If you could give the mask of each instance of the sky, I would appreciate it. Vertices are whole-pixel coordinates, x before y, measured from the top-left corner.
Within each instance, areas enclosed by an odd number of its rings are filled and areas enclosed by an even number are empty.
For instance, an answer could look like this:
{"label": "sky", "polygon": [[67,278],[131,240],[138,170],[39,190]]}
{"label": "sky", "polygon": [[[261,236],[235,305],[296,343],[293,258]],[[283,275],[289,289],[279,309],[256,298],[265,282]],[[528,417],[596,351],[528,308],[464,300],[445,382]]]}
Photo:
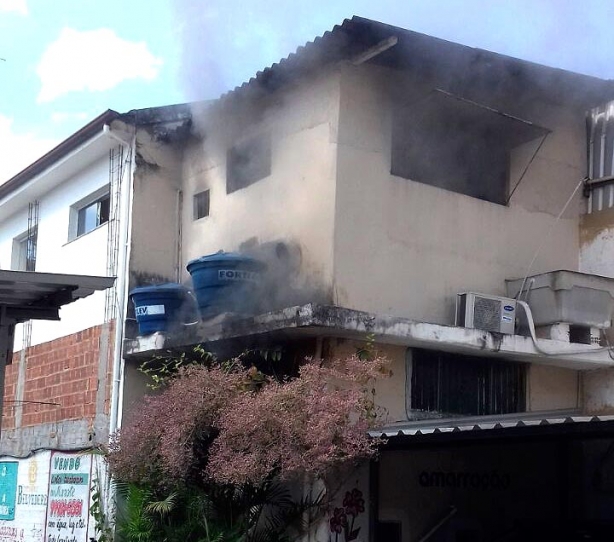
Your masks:
{"label": "sky", "polygon": [[122,113],[133,109],[214,98],[234,87],[351,16],[358,15],[468,45],[598,77],[614,80],[614,0],[311,0],[304,2],[285,0],[0,0],[0,184],[15,174],[108,108]]}

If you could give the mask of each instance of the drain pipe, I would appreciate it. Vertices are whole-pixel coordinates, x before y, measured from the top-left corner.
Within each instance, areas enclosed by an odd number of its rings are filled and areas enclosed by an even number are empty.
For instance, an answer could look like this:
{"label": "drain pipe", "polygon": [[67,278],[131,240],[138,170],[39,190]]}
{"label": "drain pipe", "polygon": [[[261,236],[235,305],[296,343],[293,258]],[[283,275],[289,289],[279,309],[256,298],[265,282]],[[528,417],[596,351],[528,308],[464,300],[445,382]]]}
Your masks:
{"label": "drain pipe", "polygon": [[120,234],[117,267],[116,298],[117,307],[114,338],[114,356],[113,360],[111,394],[110,401],[109,434],[113,434],[119,428],[121,417],[121,405],[123,394],[124,363],[123,354],[123,344],[125,321],[125,314],[127,302],[129,283],[128,275],[130,254],[130,235],[132,224],[132,215],[133,181],[135,166],[136,130],[130,141],[126,141],[112,131],[109,125],[103,125],[103,133],[115,140],[127,149],[130,154],[130,161],[127,173],[127,186],[125,186],[125,179],[122,175],[119,193],[121,198],[120,209]]}

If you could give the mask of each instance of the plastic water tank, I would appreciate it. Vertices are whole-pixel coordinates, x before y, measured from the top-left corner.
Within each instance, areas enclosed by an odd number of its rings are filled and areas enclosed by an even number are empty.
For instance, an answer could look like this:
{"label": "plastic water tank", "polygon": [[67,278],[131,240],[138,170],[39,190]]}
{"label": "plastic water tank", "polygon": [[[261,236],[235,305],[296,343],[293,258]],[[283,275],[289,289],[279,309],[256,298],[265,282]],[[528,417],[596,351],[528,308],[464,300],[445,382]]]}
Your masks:
{"label": "plastic water tank", "polygon": [[170,331],[181,323],[185,306],[189,299],[188,290],[180,284],[172,283],[134,288],[129,294],[133,302],[140,335],[148,335],[160,331]]}
{"label": "plastic water tank", "polygon": [[253,258],[239,254],[220,251],[214,254],[203,256],[188,263],[187,269],[192,278],[193,290],[196,297],[202,319],[208,319],[224,312],[231,312],[247,314],[253,312],[262,275],[266,268],[265,264]]}

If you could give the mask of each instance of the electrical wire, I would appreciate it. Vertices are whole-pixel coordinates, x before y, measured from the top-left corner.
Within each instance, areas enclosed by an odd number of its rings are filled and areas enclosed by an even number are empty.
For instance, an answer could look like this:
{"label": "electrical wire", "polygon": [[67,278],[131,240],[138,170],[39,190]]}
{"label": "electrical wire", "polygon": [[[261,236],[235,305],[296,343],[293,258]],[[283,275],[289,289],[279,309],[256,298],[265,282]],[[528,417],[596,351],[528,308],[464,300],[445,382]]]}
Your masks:
{"label": "electrical wire", "polygon": [[542,241],[535,252],[533,257],[528,266],[524,275],[518,294],[516,295],[516,299],[519,300],[525,286],[528,277],[538,256],[546,243],[549,240],[554,228],[564,213],[579,189],[585,183],[583,178],[576,186],[568,199],[554,221],[550,226]]}
{"label": "electrical wire", "polygon": [[550,133],[551,132],[547,132],[543,137],[539,144],[536,148],[521,174],[518,180],[511,191],[505,203],[507,205],[510,201],[516,190],[522,181],[531,165],[536,157],[547,138]]}

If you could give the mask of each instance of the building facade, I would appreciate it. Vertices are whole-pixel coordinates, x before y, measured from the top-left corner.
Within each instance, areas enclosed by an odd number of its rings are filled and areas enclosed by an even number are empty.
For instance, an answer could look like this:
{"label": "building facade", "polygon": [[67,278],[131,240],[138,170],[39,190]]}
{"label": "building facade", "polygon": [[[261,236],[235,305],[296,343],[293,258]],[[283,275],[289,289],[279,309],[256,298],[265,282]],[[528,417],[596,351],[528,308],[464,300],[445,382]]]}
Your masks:
{"label": "building facade", "polygon": [[[15,401],[3,418],[2,453],[25,457],[38,447],[65,453],[103,443],[137,406],[146,390],[138,364],[168,347],[188,349],[197,344],[226,356],[251,348],[275,346],[285,356],[330,358],[355,352],[370,337],[392,363],[393,377],[376,385],[376,397],[388,420],[372,434],[389,437],[377,462],[356,473],[347,489],[358,489],[369,504],[358,520],[361,540],[528,540],[554,536],[554,529],[600,536],[613,508],[609,479],[614,400],[609,336],[614,296],[614,260],[610,255],[612,220],[612,144],[609,101],[614,98],[613,83],[470,48],[355,17],[213,102],[103,114],[52,154],[0,187],[0,266],[17,268],[118,275],[114,292],[73,304],[60,324],[33,324],[17,331],[14,360],[7,374],[5,401]],[[139,336],[128,294],[133,288],[170,282],[189,284],[188,261],[220,251],[245,253],[267,264],[263,287],[249,314],[234,313],[166,333]],[[479,321],[479,306],[503,313]],[[313,539],[328,540],[328,522]]]}

